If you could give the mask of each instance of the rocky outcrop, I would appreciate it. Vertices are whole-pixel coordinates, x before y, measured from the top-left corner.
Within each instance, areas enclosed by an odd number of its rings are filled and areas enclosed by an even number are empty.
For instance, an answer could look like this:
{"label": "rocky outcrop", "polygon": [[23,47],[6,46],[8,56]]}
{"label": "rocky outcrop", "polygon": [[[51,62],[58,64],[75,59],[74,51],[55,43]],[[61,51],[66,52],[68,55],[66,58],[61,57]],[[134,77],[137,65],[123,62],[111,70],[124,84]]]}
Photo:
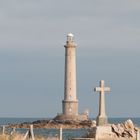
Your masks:
{"label": "rocky outcrop", "polygon": [[95,138],[98,134],[98,137],[103,138],[105,139],[103,140],[129,140],[136,139],[136,134],[138,130],[140,131],[137,127],[135,127],[134,123],[129,119],[123,123],[117,124],[109,124],[105,126],[96,126],[96,121],[88,120],[84,121],[80,121],[66,120],[67,121],[59,120],[41,120],[35,121],[31,123],[26,122],[21,124],[17,124],[9,125],[10,127],[21,128],[29,128],[29,125],[33,124],[34,128],[54,128],[58,129],[61,127],[64,129],[75,129],[84,128],[88,128],[89,130],[88,134],[85,136],[83,137],[88,138]]}
{"label": "rocky outcrop", "polygon": [[119,137],[131,138],[135,138],[136,136],[136,132],[137,130],[132,121],[133,120],[128,119],[130,120],[125,121],[124,123],[118,124],[117,125],[113,124],[111,125],[112,129],[112,133],[113,132]]}
{"label": "rocky outcrop", "polygon": [[71,129],[86,128],[90,128],[94,126],[95,126],[95,122],[90,120],[79,121],[69,120],[63,120],[65,121],[61,120],[38,120],[36,121],[35,121],[31,123],[26,122],[19,124],[11,124],[10,127],[23,128],[29,128],[29,125],[32,124],[33,124],[34,128],[54,128],[59,129],[61,127],[64,129]]}
{"label": "rocky outcrop", "polygon": [[88,133],[85,137],[88,138],[98,138],[100,140],[100,139],[103,140],[132,140],[136,139],[138,128],[135,127],[133,122],[131,121],[133,120],[128,119],[130,120],[125,121],[124,123],[116,124],[110,124],[102,126],[96,126],[90,129]]}

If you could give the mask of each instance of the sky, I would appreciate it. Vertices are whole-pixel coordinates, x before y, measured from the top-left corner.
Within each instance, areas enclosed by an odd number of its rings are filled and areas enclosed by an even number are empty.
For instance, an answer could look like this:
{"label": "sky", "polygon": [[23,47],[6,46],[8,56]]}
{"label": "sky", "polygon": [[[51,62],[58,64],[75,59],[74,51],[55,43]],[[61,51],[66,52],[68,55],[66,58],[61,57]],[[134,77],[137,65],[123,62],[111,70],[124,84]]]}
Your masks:
{"label": "sky", "polygon": [[108,117],[140,117],[139,104],[140,106],[140,40],[140,1],[136,0],[88,0],[84,1],[80,0],[69,0],[71,1],[62,0],[58,1],[54,0],[0,0],[0,117],[37,117],[46,118],[55,117],[57,114],[62,112],[62,101],[64,97],[64,55],[65,53],[64,46],[66,42],[66,37],[69,32],[74,33],[74,39],[77,45],[77,60],[77,97],[79,101],[79,113],[81,113],[88,109],[90,117],[95,118],[98,114],[98,108],[99,94],[94,92],[94,87],[98,86],[100,80],[105,80],[105,85],[111,87],[111,92],[106,94],[106,112]]}

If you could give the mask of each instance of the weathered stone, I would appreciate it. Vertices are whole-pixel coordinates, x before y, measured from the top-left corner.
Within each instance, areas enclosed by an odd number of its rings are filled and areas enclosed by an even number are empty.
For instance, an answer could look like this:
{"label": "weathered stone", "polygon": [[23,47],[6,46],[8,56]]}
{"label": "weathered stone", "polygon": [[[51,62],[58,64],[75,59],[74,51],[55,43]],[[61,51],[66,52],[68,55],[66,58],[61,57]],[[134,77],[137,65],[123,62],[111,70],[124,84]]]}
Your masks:
{"label": "weathered stone", "polygon": [[110,88],[109,87],[105,87],[104,82],[104,80],[101,80],[100,83],[100,87],[96,87],[94,90],[95,92],[99,92],[100,93],[99,102],[99,113],[96,120],[97,121],[97,125],[100,126],[106,125],[108,122],[107,117],[105,111],[105,94],[103,93],[108,92],[110,92]]}
{"label": "weathered stone", "polygon": [[124,125],[126,129],[129,129],[134,130],[134,128],[135,128],[133,123],[132,120],[128,119],[130,120],[125,121]]}
{"label": "weathered stone", "polygon": [[123,127],[119,124],[118,125],[114,125],[113,123],[112,128],[113,132],[115,132],[116,133],[118,137],[122,136],[122,134],[124,131]]}
{"label": "weathered stone", "polygon": [[129,135],[131,137],[135,137],[136,136],[135,131],[135,127],[132,121],[133,120],[128,119],[130,120],[127,120],[124,124],[125,130]]}
{"label": "weathered stone", "polygon": [[107,125],[108,126],[97,126],[92,128],[87,135],[88,138],[103,139],[104,137],[107,138],[111,137],[111,138],[115,137],[114,133],[112,131],[111,126]]}
{"label": "weathered stone", "polygon": [[134,125],[132,121],[132,119],[131,121],[130,119],[126,121],[122,124],[120,124],[116,125],[112,124],[112,131],[117,134],[118,137],[133,138],[137,137],[136,136],[136,130]]}
{"label": "weathered stone", "polygon": [[95,127],[96,125],[96,121],[94,119],[91,123],[91,127]]}
{"label": "weathered stone", "polygon": [[136,133],[139,129],[136,128],[131,120],[127,120],[126,122],[119,124],[114,125],[116,124],[109,125],[99,126],[94,127],[91,129],[90,130],[87,135],[88,139],[89,137],[101,140],[135,140],[137,135],[136,134]]}

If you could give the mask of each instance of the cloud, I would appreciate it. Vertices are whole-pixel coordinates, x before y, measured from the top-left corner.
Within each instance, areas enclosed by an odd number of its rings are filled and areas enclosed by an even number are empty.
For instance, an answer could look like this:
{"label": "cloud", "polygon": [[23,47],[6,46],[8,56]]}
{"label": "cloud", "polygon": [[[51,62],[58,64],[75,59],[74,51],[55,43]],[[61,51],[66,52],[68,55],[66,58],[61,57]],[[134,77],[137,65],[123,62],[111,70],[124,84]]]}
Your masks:
{"label": "cloud", "polygon": [[41,45],[49,47],[51,44],[55,46],[58,43],[65,43],[65,37],[68,32],[72,32],[75,34],[75,38],[77,38],[77,42],[81,42],[81,43],[90,47],[93,44],[98,47],[102,46],[109,47],[114,47],[116,43],[116,47],[123,47],[128,48],[132,43],[136,48],[140,43],[136,41],[139,37],[140,21],[138,17],[140,10],[139,2],[125,1],[113,1],[109,0],[105,1],[90,1],[86,2],[74,1],[69,1],[68,3],[64,1],[59,2],[53,1],[20,1],[16,1],[16,0],[12,2],[8,0],[0,4],[2,5],[0,18],[2,19],[0,25],[0,29],[1,31],[0,36],[1,40],[0,42],[1,46],[15,46],[13,45],[22,46],[25,44],[25,46],[32,47],[36,45],[41,46]]}

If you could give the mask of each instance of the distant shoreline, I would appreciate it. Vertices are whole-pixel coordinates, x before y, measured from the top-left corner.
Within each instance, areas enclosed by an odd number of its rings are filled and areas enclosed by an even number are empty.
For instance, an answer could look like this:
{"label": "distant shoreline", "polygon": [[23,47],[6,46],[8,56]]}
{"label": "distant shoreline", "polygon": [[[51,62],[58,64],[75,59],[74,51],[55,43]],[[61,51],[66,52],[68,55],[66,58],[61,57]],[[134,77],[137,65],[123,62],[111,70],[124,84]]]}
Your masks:
{"label": "distant shoreline", "polygon": [[66,129],[77,129],[86,128],[90,128],[94,126],[95,126],[95,121],[90,120],[82,121],[71,121],[73,120],[69,121],[70,120],[66,121],[62,121],[48,120],[36,120],[38,121],[31,122],[27,122],[15,124],[9,124],[9,127],[14,128],[12,127],[19,128],[29,128],[32,123],[35,129],[36,128],[45,128],[52,129],[50,128],[59,129],[61,128]]}
{"label": "distant shoreline", "polygon": [[[13,123],[8,123],[9,127],[24,128],[29,128],[30,125],[33,124],[34,128],[45,128],[52,129],[50,128],[59,129],[61,126],[64,129],[77,129],[86,128],[90,128],[96,125],[96,121],[91,119],[83,121],[56,121],[52,119],[40,119],[42,120],[38,119],[40,120],[30,121],[21,122]],[[109,123],[111,124],[115,124],[122,123],[128,119],[126,118],[109,118]],[[132,121],[135,122],[134,124],[138,127],[140,127],[140,125],[136,122],[140,122],[140,118],[132,118]]]}
{"label": "distant shoreline", "polygon": [[[19,118],[15,117],[17,118],[11,117],[13,118],[7,117],[8,118],[0,117],[0,125],[3,125],[16,124],[27,122],[30,123],[34,122],[38,120],[52,120],[52,118]],[[111,123],[121,123],[125,121],[126,120],[131,119],[134,123],[136,125],[140,127],[140,117],[134,117],[136,118],[126,117],[128,118],[121,117],[123,118],[119,117],[121,118],[108,118],[108,122]],[[89,118],[89,120],[95,120],[95,118]]]}

